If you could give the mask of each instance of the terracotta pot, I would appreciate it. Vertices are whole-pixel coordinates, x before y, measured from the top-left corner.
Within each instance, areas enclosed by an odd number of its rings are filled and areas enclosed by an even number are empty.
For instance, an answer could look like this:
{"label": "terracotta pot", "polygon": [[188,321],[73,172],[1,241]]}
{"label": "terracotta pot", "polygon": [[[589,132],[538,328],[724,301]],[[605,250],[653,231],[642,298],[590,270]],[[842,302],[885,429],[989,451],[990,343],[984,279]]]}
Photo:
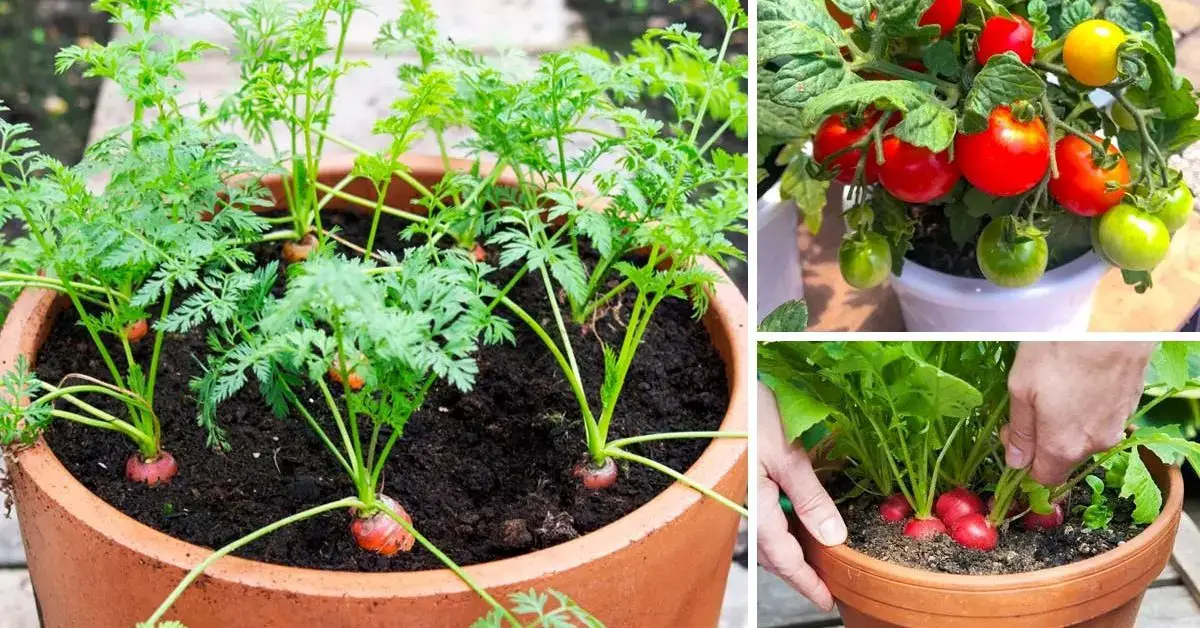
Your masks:
{"label": "terracotta pot", "polygon": [[1178,467],[1168,467],[1151,454],[1142,457],[1165,496],[1163,510],[1156,521],[1136,537],[1113,550],[1073,564],[1027,573],[993,576],[965,576],[933,572],[886,563],[844,546],[824,547],[803,529],[797,530],[807,558],[833,593],[847,628],[900,626],[913,627],[1030,627],[1081,626],[1089,628],[1133,627],[1146,588],[1160,575],[1170,558],[1183,506],[1183,479]]}
{"label": "terracotta pot", "polygon": [[[644,506],[608,526],[564,544],[527,555],[466,568],[479,583],[501,599],[516,591],[553,589],[565,593],[609,625],[649,627],[716,626],[739,517],[721,505],[678,483]],[[47,628],[129,628],[152,613],[189,569],[209,554],[209,550],[174,539],[131,519],[90,493],[68,472],[43,442],[8,457],[31,575]],[[215,563],[183,596],[168,615],[192,628],[262,627],[467,626],[490,609],[449,570],[379,574],[332,572],[286,567],[229,557]],[[704,323],[725,363],[732,398],[721,429],[747,431],[748,353],[746,343],[746,301],[731,283],[718,286]],[[31,289],[20,296],[0,333],[0,368],[9,368],[20,355],[35,358],[58,311],[54,293]],[[712,443],[687,473],[698,482],[740,502],[747,492],[747,442],[720,438]],[[413,175],[429,185],[443,176],[440,159],[409,159]],[[322,180],[334,182],[350,170],[348,161],[322,170]],[[404,208],[413,191],[397,184],[388,200]],[[370,186],[357,182],[348,192],[370,198]]]}

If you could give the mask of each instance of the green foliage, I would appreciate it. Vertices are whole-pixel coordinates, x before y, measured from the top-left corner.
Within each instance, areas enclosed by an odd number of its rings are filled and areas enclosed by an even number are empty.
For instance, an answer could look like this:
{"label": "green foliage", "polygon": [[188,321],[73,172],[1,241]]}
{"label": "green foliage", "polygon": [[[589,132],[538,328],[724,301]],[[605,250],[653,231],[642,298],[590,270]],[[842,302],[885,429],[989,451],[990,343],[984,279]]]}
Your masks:
{"label": "green foliage", "polygon": [[[96,4],[132,34],[106,46],[71,47],[58,54],[59,72],[80,64],[86,75],[112,79],[134,105],[134,121],[93,143],[78,166],[69,167],[36,152],[37,145],[25,138],[29,127],[0,120],[0,205],[8,228],[20,235],[3,246],[0,262],[4,287],[44,287],[67,294],[100,352],[112,380],[106,385],[122,393],[133,438],[147,458],[157,454],[159,430],[152,408],[163,333],[183,332],[227,316],[233,306],[229,297],[243,266],[254,263],[246,244],[261,238],[268,224],[248,210],[265,202],[263,192],[248,175],[263,171],[265,164],[237,138],[207,128],[199,121],[186,115],[180,102],[181,63],[196,59],[209,46],[200,41],[185,46],[149,32],[155,21],[174,12],[177,2],[124,2],[113,0]],[[125,330],[131,324],[148,318],[155,313],[153,354],[146,365],[135,360]],[[109,427],[122,424],[80,405],[83,414],[55,414],[71,420],[91,419]],[[125,352],[114,357],[104,345],[105,336],[116,337]],[[105,173],[108,181],[99,192],[87,184],[94,173]]]}
{"label": "green foliage", "polygon": [[[1114,514],[1110,499],[1129,499],[1133,504],[1132,521],[1142,526],[1153,522],[1162,509],[1163,495],[1142,457],[1153,456],[1168,465],[1189,464],[1200,470],[1200,444],[1185,439],[1177,425],[1140,427],[1118,444],[1079,465],[1073,475],[1060,486],[1042,486],[1027,476],[1028,471],[1002,468],[1003,448],[998,434],[1008,415],[1007,377],[1015,353],[1011,344],[991,342],[916,343],[838,342],[813,343],[783,342],[759,346],[759,379],[774,391],[786,437],[790,442],[809,441],[808,435],[827,431],[834,443],[830,456],[848,460],[845,471],[860,489],[888,496],[897,490],[909,500],[920,517],[928,515],[936,491],[957,486],[992,489],[998,498],[992,514],[994,523],[1003,523],[1011,501],[1021,492],[1031,511],[1046,514],[1080,482],[1086,480],[1094,495],[1084,514],[1085,524],[1094,528],[1106,526]],[[1147,378],[1148,388],[1167,386],[1172,394],[1197,388],[1187,370],[1200,351],[1194,343],[1167,343],[1157,353]],[[1129,420],[1136,423],[1158,400],[1147,403]],[[1103,480],[1092,473],[1103,468]]]}
{"label": "green foliage", "polygon": [[775,332],[802,332],[806,330],[808,323],[808,309],[804,301],[794,300],[781,305],[762,320],[759,326],[759,331],[768,333]]}
{"label": "green foliage", "polygon": [[[1064,134],[1115,136],[1136,177],[1129,191],[1165,189],[1176,177],[1167,159],[1200,140],[1200,110],[1193,85],[1177,72],[1173,35],[1159,2],[1152,0],[1033,0],[1026,2],[971,0],[957,27],[943,38],[936,27],[918,25],[933,0],[899,0],[892,2],[839,1],[835,5],[853,18],[853,27],[844,30],[832,19],[822,0],[765,0],[758,3],[758,131],[760,159],[780,146],[802,147],[831,113],[861,114],[869,110],[903,113],[903,121],[857,141],[855,148],[878,151],[887,135],[936,152],[951,149],[957,135],[981,133],[996,107],[1030,104],[1054,137]],[[1101,89],[1135,107],[1138,130],[1118,132],[1109,118],[1090,103],[1091,89],[1074,80],[1059,62],[1066,36],[1074,26],[1094,18],[1109,19],[1123,29],[1130,39],[1120,48],[1119,78]],[[1048,194],[1049,177],[1027,194],[1016,196],[1009,212],[1031,221],[1048,236],[1051,260],[1057,265],[1076,259],[1091,247],[1087,224],[1067,212]],[[1036,60],[1027,66],[1012,52],[991,57],[984,66],[975,59],[979,32],[989,17],[1016,14],[1026,17],[1035,30]],[[786,161],[784,197],[795,199],[812,231],[820,229],[825,200],[820,195],[832,175],[798,155]],[[987,218],[960,201],[971,186],[963,183],[955,194],[934,203],[956,244],[965,249],[973,246]],[[893,215],[888,225],[867,225],[890,241],[898,272],[912,245],[913,218]],[[886,191],[857,177],[850,192],[853,206],[887,195]],[[1124,272],[1125,281],[1141,292],[1151,287],[1148,273]],[[1129,202],[1151,204],[1149,197],[1129,197]],[[922,213],[924,217],[940,220],[938,211]]]}
{"label": "green foliage", "polygon": [[[523,628],[602,628],[604,624],[579,606],[567,596],[559,592],[551,590],[546,593],[531,590],[527,592],[518,592],[511,595],[512,612],[517,615]],[[471,628],[507,628],[512,625],[507,622],[505,615],[498,608],[475,622]]]}

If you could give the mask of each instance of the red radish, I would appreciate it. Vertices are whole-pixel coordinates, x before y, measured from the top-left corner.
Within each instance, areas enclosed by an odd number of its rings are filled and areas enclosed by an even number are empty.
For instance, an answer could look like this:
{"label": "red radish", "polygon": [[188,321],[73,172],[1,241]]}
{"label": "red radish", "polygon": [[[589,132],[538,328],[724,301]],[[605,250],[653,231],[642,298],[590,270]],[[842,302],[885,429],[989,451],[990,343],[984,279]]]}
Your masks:
{"label": "red radish", "polygon": [[129,324],[124,330],[125,336],[128,341],[132,343],[136,343],[143,339],[148,334],[149,328],[147,321],[142,319]]}
{"label": "red radish", "polygon": [[285,261],[289,263],[297,263],[302,262],[308,258],[317,245],[317,240],[314,234],[309,233],[298,241],[289,241],[284,244],[282,248],[282,255]]}
{"label": "red radish", "polygon": [[487,252],[480,244],[476,244],[473,250],[473,256],[475,260],[479,263],[484,263],[487,259]]}
{"label": "red radish", "polygon": [[172,454],[165,452],[160,452],[158,457],[151,460],[146,460],[139,454],[134,454],[127,459],[126,470],[126,477],[131,481],[145,484],[152,487],[161,484],[168,484],[178,471],[178,466]]}
{"label": "red radish", "polygon": [[573,475],[580,479],[586,489],[599,490],[608,488],[614,485],[618,476],[618,471],[615,461],[609,457],[600,467],[594,466],[590,461],[581,463],[574,468]]}
{"label": "red radish", "polygon": [[1024,529],[1032,531],[1039,530],[1048,530],[1055,529],[1062,526],[1065,521],[1065,511],[1063,507],[1060,503],[1053,503],[1053,513],[1044,515],[1031,511],[1021,518],[1021,522]]}
{"label": "red radish", "polygon": [[[353,370],[348,373],[348,384],[351,390],[358,391],[362,389],[365,385],[365,380],[360,374]],[[340,362],[335,358],[327,373],[331,380],[340,385],[343,384]]]}
{"label": "red radish", "polygon": [[905,536],[919,540],[928,540],[933,538],[940,534],[947,534],[947,527],[941,520],[934,518],[926,519],[914,518],[906,524],[903,532]]}
{"label": "red radish", "polygon": [[981,514],[985,513],[983,501],[976,495],[963,487],[957,487],[940,495],[936,501],[934,510],[937,516],[949,526],[953,526],[954,522],[962,516],[970,514]]}
{"label": "red radish", "polygon": [[879,507],[879,511],[882,518],[889,523],[897,523],[906,519],[912,512],[911,506],[902,494],[894,494],[883,501]]}
{"label": "red radish", "polygon": [[[1006,518],[1010,518],[1019,514],[1023,509],[1016,499],[1010,500],[1008,511],[1006,514]],[[994,494],[989,497],[987,504],[987,513],[994,512],[996,499]]]}
{"label": "red radish", "polygon": [[956,542],[965,547],[985,551],[990,551],[996,547],[998,540],[998,531],[982,514],[973,513],[962,516],[952,525],[950,535]]}
{"label": "red radish", "polygon": [[[388,514],[381,511],[367,517],[360,517],[352,511],[355,517],[351,525],[351,533],[360,548],[389,558],[400,551],[409,552],[414,545],[416,539]],[[395,500],[385,495],[379,495],[378,500],[399,515],[402,519],[411,524],[412,518]]]}

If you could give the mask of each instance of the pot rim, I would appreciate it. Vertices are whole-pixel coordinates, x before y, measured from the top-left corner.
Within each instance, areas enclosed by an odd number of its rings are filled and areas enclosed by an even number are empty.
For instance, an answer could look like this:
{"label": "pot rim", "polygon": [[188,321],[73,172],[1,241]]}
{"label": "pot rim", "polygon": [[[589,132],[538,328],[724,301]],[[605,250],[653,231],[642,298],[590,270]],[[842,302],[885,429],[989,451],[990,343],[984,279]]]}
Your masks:
{"label": "pot rim", "polygon": [[[463,567],[482,589],[495,590],[543,578],[548,574],[571,570],[616,552],[655,532],[705,499],[700,492],[674,481],[668,488],[632,512],[599,529],[562,544],[520,556]],[[359,598],[411,598],[474,592],[449,569],[377,573],[343,572],[285,566],[226,555],[208,568],[203,576],[261,589],[286,589],[302,595]],[[136,549],[148,558],[187,571],[214,551],[179,540],[131,518],[86,489],[62,464],[41,438],[35,445],[4,456],[18,464],[38,487],[61,504],[64,511],[115,543]],[[717,263],[704,257],[700,263],[725,279],[714,287],[707,319],[710,338],[718,349],[727,344],[728,354],[723,356],[731,396],[719,430],[746,431],[748,427],[749,350],[741,340],[748,323],[747,301]],[[53,305],[59,294],[48,290],[26,289],[14,303],[0,333],[0,366],[13,364],[19,355],[36,356],[54,318]],[[741,439],[713,439],[685,474],[703,486],[713,487],[747,456],[748,441]],[[443,170],[441,157],[415,155],[404,158],[411,171]],[[321,171],[344,167],[353,160],[333,159],[323,161]],[[30,330],[15,321],[28,322]]]}
{"label": "pot rim", "polygon": [[867,555],[851,548],[846,544],[822,547],[822,552],[827,558],[867,573],[878,579],[936,589],[944,589],[962,592],[981,592],[1028,591],[1042,586],[1090,578],[1099,573],[1122,569],[1124,565],[1146,550],[1154,540],[1170,532],[1178,523],[1183,505],[1183,475],[1178,465],[1163,465],[1166,469],[1168,494],[1160,514],[1155,521],[1131,539],[1111,550],[1083,560],[1052,568],[1020,573],[996,575],[951,574],[926,570],[888,562]]}
{"label": "pot rim", "polygon": [[941,305],[950,305],[958,309],[992,309],[998,305],[1011,305],[1053,296],[1065,290],[1081,290],[1095,286],[1111,267],[1091,250],[1078,258],[1049,271],[1032,286],[1021,288],[1007,288],[996,285],[985,279],[960,277],[929,268],[909,259],[905,259],[902,274],[891,276],[892,285],[899,291],[908,292]]}

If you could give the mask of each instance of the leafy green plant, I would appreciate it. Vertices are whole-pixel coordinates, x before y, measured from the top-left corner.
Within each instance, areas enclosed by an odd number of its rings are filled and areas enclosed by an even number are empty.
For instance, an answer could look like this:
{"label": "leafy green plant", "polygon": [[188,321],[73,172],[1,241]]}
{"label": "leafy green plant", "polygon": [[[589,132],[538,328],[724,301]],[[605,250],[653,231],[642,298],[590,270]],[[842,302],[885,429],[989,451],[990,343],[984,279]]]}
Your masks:
{"label": "leafy green plant", "polygon": [[[263,163],[237,138],[207,130],[181,112],[179,64],[196,59],[209,46],[201,42],[181,46],[149,31],[152,23],[175,10],[177,2],[134,3],[108,0],[96,4],[132,35],[104,46],[70,47],[58,54],[59,72],[81,64],[86,75],[112,79],[134,105],[134,121],[95,142],[78,166],[70,167],[37,152],[37,144],[27,138],[29,126],[0,120],[0,205],[6,225],[21,235],[4,245],[0,283],[9,288],[38,288],[59,292],[69,301],[93,341],[109,373],[109,382],[71,374],[56,384],[40,381],[25,367],[5,374],[4,388],[37,398],[27,405],[9,402],[0,423],[0,444],[30,443],[51,419],[63,419],[123,434],[139,448],[126,466],[129,479],[152,484],[168,481],[177,469],[173,458],[161,448],[159,423],[153,407],[164,336],[225,319],[242,286],[232,279],[255,261],[246,246],[261,239],[267,225],[248,209],[264,203],[261,189],[240,176],[262,170]],[[148,362],[138,360],[133,349],[154,328]],[[124,417],[92,404],[85,397],[108,398],[124,409]],[[100,171],[109,177],[101,193],[88,188],[89,178]],[[196,308],[201,299],[218,307]]]}
{"label": "leafy green plant", "polygon": [[[1191,216],[1191,193],[1167,160],[1200,139],[1197,99],[1192,84],[1177,72],[1174,39],[1158,0],[1027,2],[971,1],[959,10],[948,0],[861,1],[857,0],[765,0],[758,5],[758,90],[760,155],[778,155],[784,196],[796,202],[812,230],[820,229],[828,184],[835,179],[850,186],[845,255],[865,264],[864,243],[877,236],[890,244],[892,273],[900,274],[906,257],[951,273],[983,277],[1000,286],[1019,287],[1035,283],[1050,265],[1062,265],[1091,250],[1123,271],[1126,281],[1143,291],[1152,285],[1149,273],[1166,255],[1171,235]],[[887,278],[884,271],[852,284],[869,288]],[[945,23],[930,24],[926,16],[941,15]]]}
{"label": "leafy green plant", "polygon": [[[354,172],[337,185],[313,184],[324,194],[317,207],[334,198],[411,221],[406,233],[438,242],[447,235],[467,248],[484,241],[499,249],[499,264],[518,269],[499,293],[496,301],[536,332],[563,371],[579,405],[587,437],[589,462],[578,473],[606,485],[616,480],[615,458],[648,465],[743,513],[744,509],[659,463],[628,451],[626,445],[670,438],[745,438],[745,434],[718,432],[646,435],[611,441],[608,431],[634,357],[655,311],[665,298],[691,298],[698,316],[706,310],[710,291],[721,276],[701,261],[741,255],[725,233],[744,231],[746,158],[713,147],[721,132],[745,123],[745,96],[738,91],[748,69],[744,58],[725,59],[730,38],[746,26],[746,17],[737,2],[714,2],[729,28],[721,50],[708,50],[680,26],[649,31],[631,56],[613,61],[597,50],[548,54],[532,72],[502,68],[435,38],[434,15],[425,2],[413,2],[399,21],[384,26],[378,45],[388,51],[415,49],[419,63],[404,66],[399,73],[409,92],[392,106],[394,114],[374,126],[388,141],[387,149],[374,153],[318,127],[311,131],[358,154]],[[453,170],[431,188],[409,176],[399,158],[421,132],[439,132],[458,122],[475,133],[463,146],[471,152],[496,156],[494,165],[475,159],[470,168]],[[600,411],[593,410],[577,363],[568,321],[588,327],[602,316],[623,313],[626,333],[619,349],[605,348],[606,376],[599,389]],[[551,330],[507,296],[516,283],[530,274],[542,281],[554,318]],[[676,119],[665,125],[624,104],[649,90],[666,96],[675,106]],[[422,215],[383,204],[387,186],[397,177],[416,191]],[[728,103],[726,119],[710,138],[700,137],[712,102]],[[662,66],[664,55],[703,67],[704,83],[697,89],[693,71],[680,75]],[[361,198],[339,189],[360,176],[374,182],[375,199]],[[636,292],[626,315],[624,300],[628,289]],[[573,158],[567,152],[568,144],[584,144]],[[368,257],[374,252],[370,241],[357,251]],[[444,163],[450,164],[440,135]]]}
{"label": "leafy green plant", "polygon": [[[999,433],[1008,416],[1007,376],[1015,353],[1012,344],[991,342],[787,342],[762,344],[759,349],[759,376],[778,399],[785,434],[790,441],[803,440],[809,432],[827,430],[824,444],[815,446],[832,460],[845,460],[842,472],[855,486],[846,496],[869,493],[887,498],[879,510],[886,520],[900,522],[913,512],[904,533],[919,538],[929,533],[928,521],[968,547],[989,550],[995,547],[997,529],[1024,517],[1026,526],[1047,527],[1062,525],[1062,500],[1082,481],[1092,489],[1092,502],[1083,509],[1084,525],[1095,528],[1107,527],[1116,508],[1110,503],[1114,497],[1133,500],[1132,523],[1149,525],[1161,511],[1162,495],[1141,456],[1153,455],[1170,466],[1187,462],[1200,469],[1200,445],[1182,438],[1177,428],[1140,427],[1118,444],[1083,463],[1059,486],[1042,486],[1030,478],[1027,470],[1006,467]],[[1189,343],[1165,343],[1153,360],[1166,393],[1143,406],[1129,419],[1133,424],[1163,400],[1192,387],[1186,365],[1195,348]],[[976,495],[986,490],[994,499],[987,509]]]}

